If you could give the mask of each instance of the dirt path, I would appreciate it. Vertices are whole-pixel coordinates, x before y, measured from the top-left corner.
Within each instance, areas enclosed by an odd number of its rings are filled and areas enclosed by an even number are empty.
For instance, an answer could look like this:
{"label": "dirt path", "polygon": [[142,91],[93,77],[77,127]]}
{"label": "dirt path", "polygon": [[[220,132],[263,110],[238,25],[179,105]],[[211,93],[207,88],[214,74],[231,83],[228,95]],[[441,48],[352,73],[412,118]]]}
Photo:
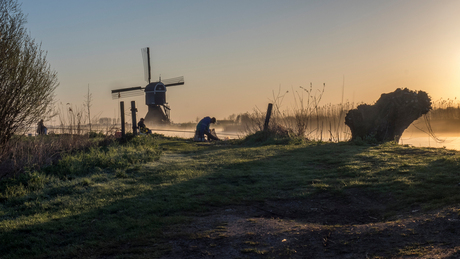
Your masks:
{"label": "dirt path", "polygon": [[165,237],[170,240],[171,252],[162,258],[312,258],[460,258],[460,223],[459,208],[452,208],[424,214],[417,210],[410,210],[403,215],[391,216],[385,219],[385,204],[349,191],[346,196],[335,197],[328,194],[320,194],[305,200],[296,200],[268,201],[240,206],[217,208],[205,214],[191,215],[191,221],[187,224],[165,231]]}

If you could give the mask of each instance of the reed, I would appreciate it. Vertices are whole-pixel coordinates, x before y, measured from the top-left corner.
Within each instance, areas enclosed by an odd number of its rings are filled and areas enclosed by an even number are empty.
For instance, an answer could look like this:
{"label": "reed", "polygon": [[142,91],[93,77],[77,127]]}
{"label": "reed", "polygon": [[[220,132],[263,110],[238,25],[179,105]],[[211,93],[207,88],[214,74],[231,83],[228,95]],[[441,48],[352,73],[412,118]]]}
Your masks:
{"label": "reed", "polygon": [[0,154],[0,179],[15,176],[26,171],[39,170],[56,162],[61,158],[63,154],[96,146],[103,140],[110,140],[111,137],[101,137],[100,135],[96,138],[91,138],[87,135],[74,135],[66,134],[64,135],[55,135],[28,137],[24,136],[16,136],[3,147],[3,150]]}
{"label": "reed", "polygon": [[[274,108],[269,126],[269,130],[276,135],[287,135],[291,137],[303,138],[307,140],[324,141],[332,142],[347,141],[351,138],[351,133],[349,129],[345,124],[345,117],[349,110],[356,108],[357,105],[353,102],[343,102],[339,104],[320,104],[325,87],[325,85],[320,89],[316,89],[316,91],[311,84],[309,88],[300,87],[291,91],[282,92],[281,90],[274,92],[271,101]],[[406,131],[409,132],[417,132],[431,136],[434,140],[438,140],[437,134],[446,133],[454,133],[458,134],[460,127],[460,102],[457,98],[451,99],[444,99],[442,98],[433,102],[431,111],[412,123]],[[257,108],[251,113],[244,114],[237,116],[246,118],[244,132],[247,136],[263,129],[263,125],[266,112]],[[283,103],[290,93],[294,100],[290,106]]]}
{"label": "reed", "polygon": [[97,123],[101,116],[97,115],[89,119],[89,113],[84,111],[85,107],[73,105],[69,103],[65,105],[61,103],[55,107],[55,117],[58,121],[58,125],[50,125],[48,128],[50,133],[61,134],[73,134],[80,135],[89,134],[92,132],[100,133],[106,135],[114,135],[117,130],[118,132],[121,126],[115,123],[115,120],[108,118],[101,123]]}
{"label": "reed", "polygon": [[435,141],[440,142],[444,142],[436,136],[438,135],[449,134],[458,135],[460,127],[460,103],[457,98],[451,99],[442,99],[437,100],[432,103],[432,110],[425,115],[420,118],[412,123],[406,132],[411,133],[423,133],[428,135],[432,137]]}
{"label": "reed", "polygon": [[[311,83],[309,88],[299,87],[299,89],[292,89],[291,93],[294,99],[293,105],[287,107],[282,103],[285,99],[286,95],[290,94],[289,91],[283,92],[279,89],[277,93],[273,92],[273,98],[270,100],[273,104],[273,110],[271,119],[269,125],[269,131],[276,135],[282,135],[310,140],[336,142],[349,140],[351,136],[351,132],[345,124],[345,115],[349,110],[354,108],[354,103],[346,102],[339,104],[330,104],[321,105],[320,103],[326,86],[323,84],[322,89],[315,89]],[[259,109],[255,109],[252,113],[246,115],[247,119],[245,129],[245,133],[249,135],[262,130],[265,117],[265,112]]]}

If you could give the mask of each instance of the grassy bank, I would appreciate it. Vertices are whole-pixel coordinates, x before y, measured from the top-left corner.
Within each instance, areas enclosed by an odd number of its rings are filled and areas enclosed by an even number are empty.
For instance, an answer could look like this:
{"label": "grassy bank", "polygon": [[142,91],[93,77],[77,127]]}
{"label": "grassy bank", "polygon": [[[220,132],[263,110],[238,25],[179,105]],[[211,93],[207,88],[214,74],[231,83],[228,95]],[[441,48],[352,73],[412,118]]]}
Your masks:
{"label": "grassy bank", "polygon": [[[250,140],[214,144],[199,144],[183,139],[146,136],[136,138],[123,145],[115,143],[64,156],[58,164],[2,181],[0,185],[0,249],[4,258],[152,258],[164,256],[171,258],[193,258],[212,257],[224,250],[224,242],[234,244],[228,258],[246,257],[287,258],[300,253],[309,242],[306,238],[295,244],[290,238],[279,238],[278,243],[269,243],[256,240],[257,235],[248,230],[238,239],[231,239],[230,220],[222,220],[205,230],[198,228],[191,232],[186,230],[200,218],[209,217],[219,211],[224,214],[230,214],[237,208],[259,208],[259,217],[248,217],[246,221],[252,224],[263,218],[285,220],[300,226],[315,225],[321,235],[321,252],[351,248],[360,243],[355,238],[365,239],[367,234],[350,229],[360,225],[396,223],[411,216],[428,214],[435,210],[446,209],[451,217],[458,217],[460,195],[459,152],[440,149],[418,148],[388,144],[373,146],[348,143],[331,143],[276,140],[271,138],[262,146]],[[369,249],[366,256],[377,258],[430,254],[433,244],[443,243],[449,251],[460,245],[446,236],[446,240],[427,237],[430,242],[414,241],[395,244],[389,249]],[[374,225],[375,234],[402,236],[406,230],[390,234]],[[330,233],[341,237],[327,245],[327,240],[334,240]],[[317,233],[310,229],[310,236]]]}

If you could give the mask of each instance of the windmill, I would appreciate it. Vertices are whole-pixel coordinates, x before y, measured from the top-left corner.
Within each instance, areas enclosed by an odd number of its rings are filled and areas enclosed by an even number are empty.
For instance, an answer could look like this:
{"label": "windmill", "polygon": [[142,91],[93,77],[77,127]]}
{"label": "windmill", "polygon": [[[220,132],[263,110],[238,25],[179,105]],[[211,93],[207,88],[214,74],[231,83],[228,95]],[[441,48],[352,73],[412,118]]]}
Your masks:
{"label": "windmill", "polygon": [[144,87],[139,86],[135,87],[112,90],[112,99],[116,99],[143,95],[145,94],[146,105],[148,106],[148,111],[145,117],[145,122],[149,124],[170,124],[170,110],[171,110],[166,101],[166,90],[168,86],[183,85],[184,83],[184,77],[182,76],[161,81],[161,75],[158,82],[151,82],[150,52],[148,47],[141,50],[144,63],[144,68],[145,80],[149,83]]}

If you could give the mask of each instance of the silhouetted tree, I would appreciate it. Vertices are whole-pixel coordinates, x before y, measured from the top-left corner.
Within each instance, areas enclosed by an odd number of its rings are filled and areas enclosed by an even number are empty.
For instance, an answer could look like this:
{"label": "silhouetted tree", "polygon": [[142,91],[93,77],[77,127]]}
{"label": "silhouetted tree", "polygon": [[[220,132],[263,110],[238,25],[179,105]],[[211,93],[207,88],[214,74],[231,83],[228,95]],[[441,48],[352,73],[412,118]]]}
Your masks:
{"label": "silhouetted tree", "polygon": [[20,8],[20,6],[16,0],[0,0],[0,117],[0,149],[15,134],[23,133],[49,113],[54,96],[54,91],[58,85],[56,72],[51,70],[46,58],[46,53],[41,49],[41,45],[36,43],[27,32],[24,26],[26,19]]}
{"label": "silhouetted tree", "polygon": [[411,123],[423,115],[429,112],[432,108],[431,103],[431,99],[425,91],[412,91],[406,88],[402,89],[399,88],[390,93],[382,94],[374,105],[370,105],[364,104],[360,105],[355,109],[350,110],[345,117],[345,124],[350,127],[353,141],[359,138],[363,140],[370,139],[380,142],[394,141],[398,142],[404,131]]}

